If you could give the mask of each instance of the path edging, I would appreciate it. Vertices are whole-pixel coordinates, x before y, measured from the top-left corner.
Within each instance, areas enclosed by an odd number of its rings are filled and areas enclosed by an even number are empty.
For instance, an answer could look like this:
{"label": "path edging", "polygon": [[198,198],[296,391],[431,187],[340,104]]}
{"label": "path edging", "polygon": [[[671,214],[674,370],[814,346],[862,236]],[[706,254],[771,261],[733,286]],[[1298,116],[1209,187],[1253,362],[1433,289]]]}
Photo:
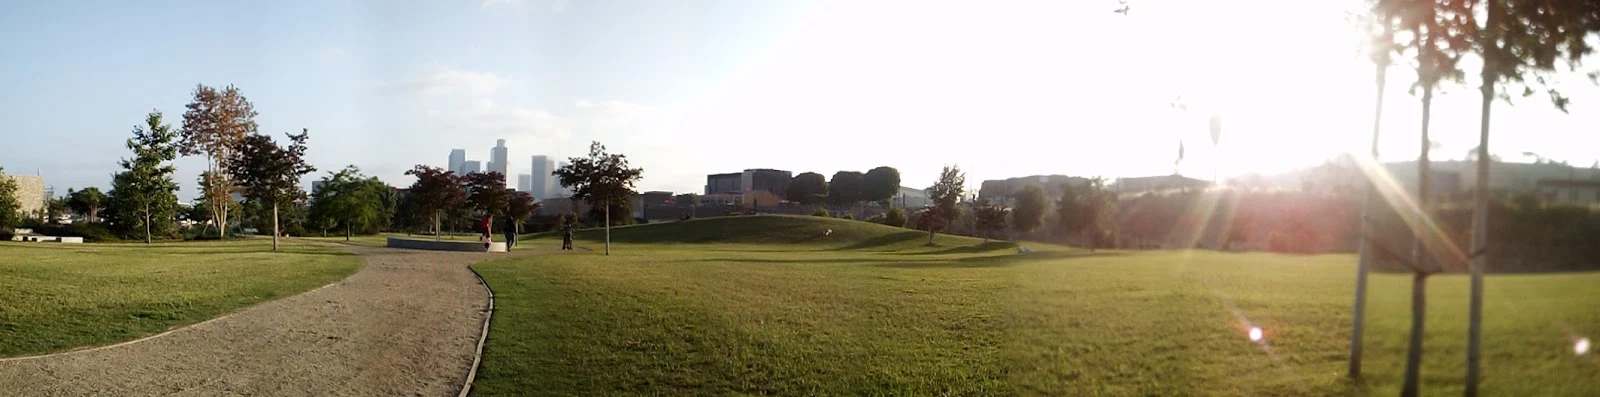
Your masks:
{"label": "path edging", "polygon": [[476,374],[481,364],[482,357],[495,307],[494,294],[488,283],[481,276],[470,264],[466,267],[475,277],[484,288],[488,298],[488,306],[485,315],[480,336],[477,343],[474,358],[458,397],[468,397],[474,382]]}

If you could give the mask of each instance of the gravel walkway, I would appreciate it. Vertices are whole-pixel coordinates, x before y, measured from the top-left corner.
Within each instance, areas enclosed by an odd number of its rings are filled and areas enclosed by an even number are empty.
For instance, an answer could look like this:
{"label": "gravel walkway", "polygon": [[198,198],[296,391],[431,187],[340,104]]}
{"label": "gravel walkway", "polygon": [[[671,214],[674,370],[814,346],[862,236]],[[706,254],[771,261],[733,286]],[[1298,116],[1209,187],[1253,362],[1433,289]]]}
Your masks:
{"label": "gravel walkway", "polygon": [[0,361],[0,395],[52,396],[109,395],[239,395],[310,396],[350,395],[371,396],[452,396],[458,393],[472,364],[487,305],[485,289],[465,266],[482,260],[507,257],[503,254],[415,251],[365,247],[349,247],[366,258],[367,265],[347,279],[321,289],[252,307],[221,318],[136,343],[34,358]]}

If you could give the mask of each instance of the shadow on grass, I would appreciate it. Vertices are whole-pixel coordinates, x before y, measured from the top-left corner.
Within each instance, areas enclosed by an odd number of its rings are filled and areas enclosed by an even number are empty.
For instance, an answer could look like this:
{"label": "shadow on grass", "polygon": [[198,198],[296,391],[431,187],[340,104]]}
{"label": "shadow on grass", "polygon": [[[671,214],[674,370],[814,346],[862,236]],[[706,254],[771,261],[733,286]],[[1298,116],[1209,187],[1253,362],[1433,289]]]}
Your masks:
{"label": "shadow on grass", "polygon": [[830,250],[860,250],[878,248],[903,243],[921,238],[925,238],[927,236],[926,232],[916,231],[900,231],[862,240],[848,246],[832,249]]}
{"label": "shadow on grass", "polygon": [[903,255],[930,255],[953,254],[970,254],[985,253],[999,250],[1016,249],[1016,243],[1007,241],[992,241],[990,242],[969,246],[960,246],[931,251],[911,252],[900,253]]}
{"label": "shadow on grass", "polygon": [[927,261],[890,261],[876,266],[900,268],[967,268],[990,267],[1003,267],[1025,262],[1052,260],[1075,259],[1109,256],[1121,256],[1127,254],[1119,252],[1092,252],[1077,250],[1070,251],[1036,252],[1024,254],[1005,254],[967,257],[951,260]]}

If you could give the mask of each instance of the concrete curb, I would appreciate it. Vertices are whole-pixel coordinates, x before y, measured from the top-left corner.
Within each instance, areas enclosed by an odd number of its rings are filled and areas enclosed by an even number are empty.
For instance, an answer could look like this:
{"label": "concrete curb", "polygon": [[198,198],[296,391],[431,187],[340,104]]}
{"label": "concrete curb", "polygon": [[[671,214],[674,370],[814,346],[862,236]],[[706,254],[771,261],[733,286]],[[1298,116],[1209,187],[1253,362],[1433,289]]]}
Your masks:
{"label": "concrete curb", "polygon": [[474,358],[470,369],[467,375],[458,397],[467,397],[470,393],[478,369],[481,365],[482,357],[495,307],[494,294],[490,287],[477,271],[468,264],[467,269],[477,278],[479,282],[484,288],[488,298],[488,305],[480,336],[477,344]]}

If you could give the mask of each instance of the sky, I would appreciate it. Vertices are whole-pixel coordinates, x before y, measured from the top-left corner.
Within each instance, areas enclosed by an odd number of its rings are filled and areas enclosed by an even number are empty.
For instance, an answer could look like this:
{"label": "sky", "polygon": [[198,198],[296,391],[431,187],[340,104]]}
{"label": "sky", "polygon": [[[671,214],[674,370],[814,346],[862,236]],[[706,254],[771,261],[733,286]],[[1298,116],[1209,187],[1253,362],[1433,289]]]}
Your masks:
{"label": "sky", "polygon": [[[1373,73],[1350,15],[1363,1],[1304,2],[1133,0],[1128,15],[1114,13],[1116,0],[1054,1],[600,1],[566,0],[150,2],[32,0],[0,3],[0,164],[9,173],[42,174],[58,191],[89,186],[108,187],[118,159],[131,155],[123,143],[151,110],[161,111],[176,129],[195,85],[236,86],[255,104],[261,133],[311,132],[308,160],[320,170],[309,181],[351,164],[398,187],[413,182],[402,173],[417,164],[445,167],[450,149],[467,148],[469,159],[486,162],[496,139],[507,139],[512,174],[528,173],[530,155],[581,156],[597,140],[645,170],[639,190],[702,191],[706,174],[763,168],[830,174],[887,165],[900,169],[905,186],[928,187],[944,165],[960,165],[974,188],[982,180],[1041,174],[1118,177],[1170,174],[1183,141],[1185,175],[1273,173],[1314,165],[1345,150],[1365,151],[1372,129]],[[1600,159],[1600,91],[1579,73],[1557,76],[1574,103],[1565,115],[1536,97],[1495,105],[1491,150],[1509,161],[1532,161],[1523,151],[1585,167]],[[1435,99],[1432,129],[1440,147],[1434,159],[1459,159],[1477,143],[1480,98],[1470,77],[1466,83],[1446,85]],[[1420,104],[1407,90],[1415,74],[1403,63],[1390,69],[1380,148],[1385,161],[1416,157]],[[203,158],[177,160],[181,198],[192,199]],[[1223,138],[1213,147],[1206,119],[1221,114]],[[1187,112],[1170,106],[1180,96]]]}

